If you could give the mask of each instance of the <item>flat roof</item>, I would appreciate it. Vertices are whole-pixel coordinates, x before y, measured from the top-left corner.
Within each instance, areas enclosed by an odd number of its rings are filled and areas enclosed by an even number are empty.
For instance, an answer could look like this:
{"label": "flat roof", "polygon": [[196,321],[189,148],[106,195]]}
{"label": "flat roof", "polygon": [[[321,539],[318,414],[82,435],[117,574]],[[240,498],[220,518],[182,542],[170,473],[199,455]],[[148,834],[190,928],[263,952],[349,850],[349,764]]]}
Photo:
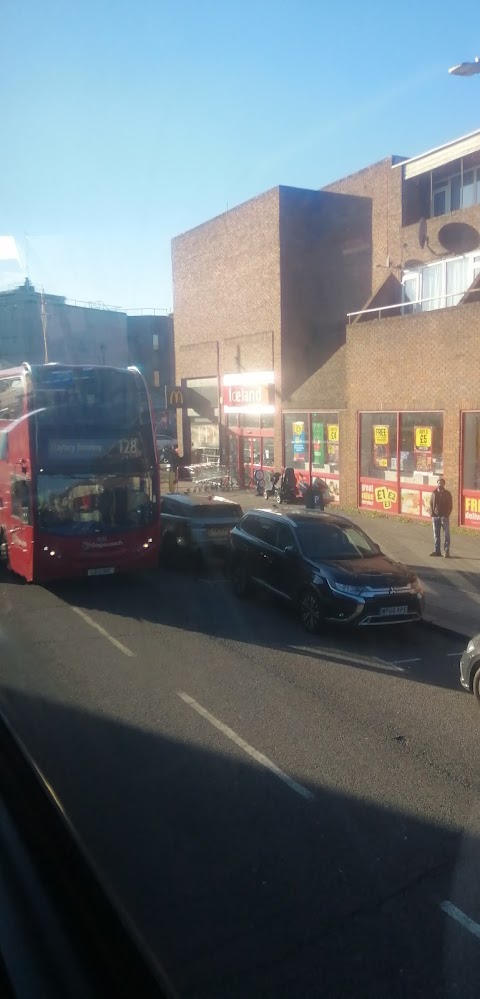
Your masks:
{"label": "flat roof", "polygon": [[458,158],[480,149],[480,128],[461,137],[455,139],[399,163],[392,164],[392,170],[400,166],[405,167],[405,178],[413,177]]}

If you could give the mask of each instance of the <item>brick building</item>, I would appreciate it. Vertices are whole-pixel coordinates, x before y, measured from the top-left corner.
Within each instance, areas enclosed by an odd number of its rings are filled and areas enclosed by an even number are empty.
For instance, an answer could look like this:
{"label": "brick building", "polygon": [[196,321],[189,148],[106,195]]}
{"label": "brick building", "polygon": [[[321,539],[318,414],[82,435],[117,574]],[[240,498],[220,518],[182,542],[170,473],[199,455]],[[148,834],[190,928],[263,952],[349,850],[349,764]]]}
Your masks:
{"label": "brick building", "polygon": [[341,462],[346,471],[343,496],[346,503],[426,519],[429,515],[430,494],[440,474],[445,476],[454,500],[453,520],[472,527],[480,527],[480,343],[480,131],[414,158],[391,164],[388,185],[378,165],[334,185],[335,191],[348,194],[372,191],[374,246],[383,238],[380,251],[373,253],[380,274],[385,250],[384,277],[372,289],[372,296],[360,313],[348,317],[346,354],[347,410]]}
{"label": "brick building", "polygon": [[173,240],[174,313],[177,381],[191,389],[181,428],[186,456],[215,456],[237,470],[240,480],[249,481],[256,469],[293,465],[299,476],[324,478],[333,496],[344,503],[425,517],[430,493],[441,470],[448,478],[460,520],[473,527],[480,519],[480,413],[480,389],[476,376],[480,314],[477,286],[480,282],[480,131],[415,158],[390,157],[317,192],[278,187]]}
{"label": "brick building", "polygon": [[[178,431],[185,454],[195,460],[219,458],[247,482],[258,466],[271,471],[282,464],[286,423],[293,425],[297,409],[301,406],[345,409],[345,299],[352,310],[361,308],[371,290],[370,234],[371,228],[371,206],[369,200],[331,193],[278,187],[175,239],[172,246],[174,287],[175,343],[177,381],[189,389],[189,408]],[[290,452],[300,455],[306,428],[290,440]],[[338,425],[338,414],[330,421]],[[337,472],[331,468],[332,483]]]}

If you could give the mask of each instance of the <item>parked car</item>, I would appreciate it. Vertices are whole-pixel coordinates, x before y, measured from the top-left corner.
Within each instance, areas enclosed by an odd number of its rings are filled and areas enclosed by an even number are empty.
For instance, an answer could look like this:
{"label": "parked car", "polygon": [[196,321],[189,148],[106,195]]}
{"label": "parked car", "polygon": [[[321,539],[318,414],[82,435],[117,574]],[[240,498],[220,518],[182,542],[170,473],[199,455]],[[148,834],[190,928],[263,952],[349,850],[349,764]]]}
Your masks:
{"label": "parked car", "polygon": [[167,564],[171,563],[182,555],[192,557],[214,553],[225,554],[228,550],[228,540],[231,529],[237,525],[243,515],[242,509],[239,504],[220,497],[214,498],[176,494],[162,497],[161,502],[161,526],[162,530],[161,553],[161,561]]}
{"label": "parked car", "polygon": [[383,554],[378,546],[357,525],[342,516],[325,513],[293,512],[287,515],[273,510],[254,510],[246,514],[230,534],[231,557],[231,578],[234,591],[240,597],[246,596],[253,585],[259,586],[295,604],[305,629],[313,634],[319,630],[323,622],[334,622],[340,624],[381,625],[411,622],[421,620],[424,600],[422,586],[413,571]]}
{"label": "parked car", "polygon": [[475,696],[480,706],[480,633],[471,639],[462,655],[460,662],[460,680],[463,687]]}

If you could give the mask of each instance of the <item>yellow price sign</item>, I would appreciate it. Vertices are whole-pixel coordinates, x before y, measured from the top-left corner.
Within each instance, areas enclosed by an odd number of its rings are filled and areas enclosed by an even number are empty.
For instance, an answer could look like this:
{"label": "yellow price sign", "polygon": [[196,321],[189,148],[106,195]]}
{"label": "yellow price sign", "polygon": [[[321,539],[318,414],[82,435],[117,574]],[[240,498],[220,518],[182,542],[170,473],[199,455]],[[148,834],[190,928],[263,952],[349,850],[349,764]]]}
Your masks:
{"label": "yellow price sign", "polygon": [[374,431],[374,443],[377,445],[382,445],[388,444],[389,438],[389,426],[377,425],[373,427]]}
{"label": "yellow price sign", "polygon": [[296,436],[301,436],[304,431],[305,426],[304,422],[294,422],[293,425],[293,434]]}
{"label": "yellow price sign", "polygon": [[424,449],[431,450],[432,446],[432,427],[415,427],[415,447]]}
{"label": "yellow price sign", "polygon": [[339,439],[339,428],[338,424],[328,424],[328,441],[332,443],[338,443]]}
{"label": "yellow price sign", "polygon": [[384,486],[375,488],[375,499],[378,504],[382,504],[385,510],[390,509],[397,501],[397,492],[394,490]]}

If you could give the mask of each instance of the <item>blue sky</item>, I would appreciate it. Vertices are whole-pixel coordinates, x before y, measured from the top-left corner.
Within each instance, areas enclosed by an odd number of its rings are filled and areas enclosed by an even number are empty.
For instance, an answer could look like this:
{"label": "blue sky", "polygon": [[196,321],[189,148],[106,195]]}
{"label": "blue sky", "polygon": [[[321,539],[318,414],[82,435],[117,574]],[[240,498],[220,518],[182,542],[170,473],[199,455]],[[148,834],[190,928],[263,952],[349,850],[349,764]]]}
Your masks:
{"label": "blue sky", "polygon": [[447,67],[480,54],[480,9],[477,0],[465,0],[459,9],[444,0],[407,0],[400,6],[354,0],[326,4],[320,0],[121,0],[107,5],[103,0],[6,0],[2,5],[0,41],[0,107],[2,127],[2,183],[0,187],[0,234],[14,235],[24,255],[27,241],[30,277],[38,287],[84,301],[101,301],[127,308],[172,307],[170,238],[277,184],[316,188],[390,154],[413,155],[480,127],[480,76],[467,79],[449,77]]}

